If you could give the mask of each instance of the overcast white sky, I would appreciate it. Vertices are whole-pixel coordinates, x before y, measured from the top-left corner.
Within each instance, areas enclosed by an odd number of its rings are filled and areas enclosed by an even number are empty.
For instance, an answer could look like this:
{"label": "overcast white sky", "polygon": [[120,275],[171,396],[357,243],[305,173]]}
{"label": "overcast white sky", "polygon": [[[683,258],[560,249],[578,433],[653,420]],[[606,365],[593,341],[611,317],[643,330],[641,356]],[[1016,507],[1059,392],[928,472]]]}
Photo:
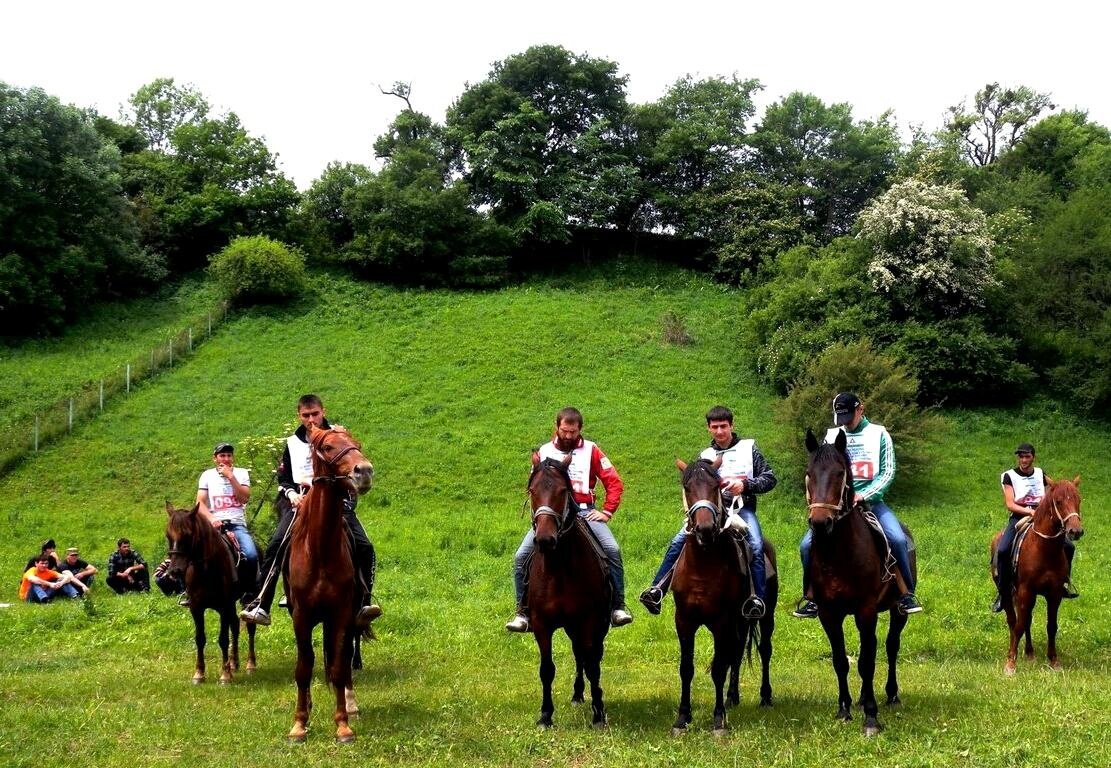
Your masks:
{"label": "overcast white sky", "polygon": [[164,75],[194,86],[218,109],[237,112],[250,134],[263,137],[284,172],[305,189],[331,160],[373,163],[371,146],[403,105],[397,99],[380,95],[377,86],[411,81],[413,106],[438,121],[467,84],[484,80],[492,63],[535,44],[549,43],[616,61],[628,81],[628,98],[637,104],[654,100],[680,76],[737,75],[764,83],[759,108],[795,90],[813,93],[827,103],[850,102],[855,118],[873,118],[892,108],[901,128],[916,122],[931,130],[943,123],[946,107],[969,98],[987,82],[1028,86],[1051,94],[1059,108],[1085,108],[1093,120],[1111,126],[1107,21],[1100,4],[1069,0],[998,3],[939,0],[911,3],[894,0],[797,0],[785,3],[692,0],[609,2],[605,0],[396,2],[209,0],[117,0],[96,4],[40,0],[5,5],[0,36],[0,80],[21,88],[37,86],[67,102],[117,118],[120,106],[142,85]]}

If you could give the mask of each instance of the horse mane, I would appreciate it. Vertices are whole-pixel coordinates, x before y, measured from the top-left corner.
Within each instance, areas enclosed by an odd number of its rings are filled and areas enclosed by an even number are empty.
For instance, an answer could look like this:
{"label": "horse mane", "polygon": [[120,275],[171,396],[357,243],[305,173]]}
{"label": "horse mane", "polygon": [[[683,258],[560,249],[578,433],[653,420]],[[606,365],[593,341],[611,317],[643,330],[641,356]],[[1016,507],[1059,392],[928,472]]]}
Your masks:
{"label": "horse mane", "polygon": [[684,486],[692,479],[697,472],[704,471],[711,475],[712,478],[720,481],[720,475],[714,467],[714,462],[708,459],[703,458],[699,458],[688,463],[682,474],[681,481]]}

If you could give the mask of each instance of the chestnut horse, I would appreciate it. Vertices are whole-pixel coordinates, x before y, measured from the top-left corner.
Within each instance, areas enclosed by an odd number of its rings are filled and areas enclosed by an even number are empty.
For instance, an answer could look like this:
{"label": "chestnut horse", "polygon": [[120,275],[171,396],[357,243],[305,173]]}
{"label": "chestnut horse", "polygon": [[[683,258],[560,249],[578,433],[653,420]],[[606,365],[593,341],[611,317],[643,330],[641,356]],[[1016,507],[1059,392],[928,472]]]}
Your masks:
{"label": "chestnut horse", "polygon": [[571,460],[570,454],[564,461],[535,459],[527,487],[537,550],[530,562],[527,595],[530,623],[541,657],[539,673],[543,688],[542,705],[537,725],[550,728],[554,711],[551,690],[556,668],[552,658],[552,638],[556,629],[563,628],[570,639],[576,662],[576,673],[572,703],[584,702],[584,672],[590,683],[594,728],[606,727],[606,716],[600,679],[604,640],[610,628],[611,587],[595,545],[574,501],[567,468]]}
{"label": "chestnut horse", "polygon": [[[808,575],[819,617],[829,641],[834,669],[838,679],[838,719],[850,721],[852,702],[847,681],[849,662],[846,652],[843,623],[846,616],[853,615],[859,633],[860,649],[857,665],[861,680],[860,703],[864,711],[863,733],[870,737],[881,730],[873,684],[876,662],[878,613],[888,611],[890,620],[886,641],[888,668],[886,691],[888,705],[900,704],[897,676],[897,661],[902,631],[909,617],[894,608],[900,594],[894,575],[887,567],[878,543],[881,536],[867,521],[862,508],[855,505],[851,470],[844,431],[838,431],[834,444],[820,443],[808,428],[805,442],[810,455],[805,477],[808,506],[808,520],[813,536]],[[916,573],[916,553],[912,545],[909,554],[912,573]]]}
{"label": "chestnut horse", "polygon": [[[677,459],[676,466],[680,469],[688,536],[675,568],[672,586],[676,609],[675,622],[680,648],[681,697],[672,733],[677,735],[686,731],[692,719],[690,693],[694,670],[695,634],[704,625],[714,637],[714,653],[710,670],[716,693],[713,725],[714,735],[724,735],[726,728],[726,707],[739,704],[739,669],[745,649],[757,643],[762,665],[760,706],[771,706],[772,692],[769,676],[775,610],[778,594],[778,578],[774,575],[775,549],[771,542],[765,539],[765,551],[771,566],[767,583],[765,616],[756,620],[742,618],[742,605],[751,593],[750,571],[742,568],[737,547],[732,534],[723,530],[727,516],[721,499],[720,456],[715,462],[700,459],[688,464]],[[728,696],[724,691],[727,674],[729,678]]]}
{"label": "chestnut horse", "polygon": [[353,710],[352,667],[356,609],[356,575],[343,517],[344,503],[350,493],[365,494],[373,484],[373,467],[349,432],[340,428],[324,429],[311,427],[308,434],[313,465],[313,483],[299,508],[290,533],[289,553],[284,572],[297,648],[295,675],[298,692],[294,723],[288,735],[290,742],[303,742],[306,737],[311,704],[310,686],[314,661],[312,633],[316,624],[323,624],[323,647],[328,679],[335,692],[335,740],[344,743],[352,742],[356,736],[348,723],[350,701]]}
{"label": "chestnut horse", "polygon": [[[221,534],[201,516],[196,505],[190,510],[175,509],[168,500],[166,506],[168,517],[166,531],[171,574],[185,585],[195,629],[196,665],[193,682],[199,684],[205,681],[205,665],[204,650],[206,642],[204,613],[207,608],[216,611],[220,618],[219,643],[222,653],[223,661],[219,684],[226,684],[232,680],[232,673],[239,669],[239,620],[235,602],[243,596],[244,588],[254,589],[257,569],[245,559],[240,559],[238,571],[230,548]],[[256,670],[255,643],[255,625],[248,625],[248,657],[246,670],[249,675]],[[229,632],[231,639],[231,653],[229,659]]]}
{"label": "chestnut horse", "polygon": [[[1007,675],[1015,674],[1018,642],[1025,634],[1025,657],[1032,660],[1034,653],[1030,630],[1033,608],[1039,594],[1045,599],[1047,614],[1047,658],[1052,669],[1060,669],[1056,646],[1057,618],[1069,570],[1064,544],[1066,539],[1076,542],[1083,534],[1083,524],[1080,515],[1081,498],[1078,489],[1080,479],[1078,475],[1072,480],[1053,481],[1046,476],[1046,493],[1032,515],[1030,531],[1020,549],[1013,579],[1014,593],[1001,596],[1010,631],[1010,645],[1004,670]],[[993,555],[1002,533],[994,536],[991,549]]]}

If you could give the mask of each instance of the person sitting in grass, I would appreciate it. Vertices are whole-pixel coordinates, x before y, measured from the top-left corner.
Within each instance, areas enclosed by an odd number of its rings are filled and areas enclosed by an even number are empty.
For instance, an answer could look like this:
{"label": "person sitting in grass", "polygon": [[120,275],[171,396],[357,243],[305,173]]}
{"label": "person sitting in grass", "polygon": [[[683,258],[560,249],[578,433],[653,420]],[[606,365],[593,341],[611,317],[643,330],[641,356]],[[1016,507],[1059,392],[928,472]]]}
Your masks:
{"label": "person sitting in grass", "polygon": [[94,566],[80,558],[78,547],[69,547],[66,551],[66,557],[56,569],[60,572],[68,572],[72,573],[74,577],[87,587],[91,585],[94,576],[99,570]]}
{"label": "person sitting in grass", "polygon": [[60,592],[68,597],[78,598],[88,591],[88,587],[83,584],[70,572],[59,572],[52,569],[49,555],[44,552],[32,558],[34,565],[23,574],[20,586],[20,599],[32,603],[45,603],[50,601]]}
{"label": "person sitting in grass", "polygon": [[138,552],[132,549],[128,538],[122,537],[117,540],[117,550],[109,557],[106,583],[119,594],[131,591],[149,592],[149,576],[146,563]]}
{"label": "person sitting in grass", "polygon": [[[57,570],[60,564],[56,551],[56,545],[55,540],[51,538],[43,542],[41,549],[41,554],[47,555],[49,559],[51,568]],[[33,568],[38,558],[37,554],[28,559],[24,570]]]}

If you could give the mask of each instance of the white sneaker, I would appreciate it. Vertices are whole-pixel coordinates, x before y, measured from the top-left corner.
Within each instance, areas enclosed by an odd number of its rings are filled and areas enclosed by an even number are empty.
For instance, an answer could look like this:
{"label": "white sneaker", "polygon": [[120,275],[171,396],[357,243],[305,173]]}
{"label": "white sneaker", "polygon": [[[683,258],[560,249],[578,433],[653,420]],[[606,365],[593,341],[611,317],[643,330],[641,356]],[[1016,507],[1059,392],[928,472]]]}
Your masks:
{"label": "white sneaker", "polygon": [[269,626],[271,622],[270,616],[266,610],[259,606],[252,609],[246,609],[240,612],[239,616],[244,621],[248,623],[265,626]]}
{"label": "white sneaker", "polygon": [[518,614],[510,621],[506,623],[505,628],[511,632],[528,632],[530,628],[528,619],[525,615]]}
{"label": "white sneaker", "polygon": [[617,627],[623,626],[633,622],[633,616],[624,608],[618,608],[613,611],[611,615],[611,622],[612,626]]}

